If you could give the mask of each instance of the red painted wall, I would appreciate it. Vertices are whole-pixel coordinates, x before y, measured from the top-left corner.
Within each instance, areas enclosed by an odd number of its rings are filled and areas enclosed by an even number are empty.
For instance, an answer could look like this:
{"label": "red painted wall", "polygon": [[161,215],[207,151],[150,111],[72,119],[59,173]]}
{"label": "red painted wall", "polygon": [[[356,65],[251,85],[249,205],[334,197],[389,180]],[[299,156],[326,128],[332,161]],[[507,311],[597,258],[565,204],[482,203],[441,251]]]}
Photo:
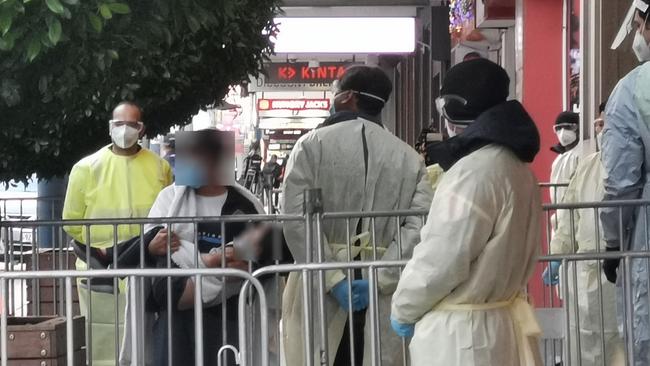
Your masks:
{"label": "red painted wall", "polygon": [[537,125],[541,135],[541,151],[531,166],[540,181],[549,182],[551,164],[556,155],[548,149],[558,142],[552,128],[555,118],[562,110],[562,0],[524,0],[523,81],[523,103]]}
{"label": "red painted wall", "polygon": [[[523,50],[523,104],[537,125],[541,136],[541,150],[532,165],[532,169],[540,182],[549,182],[551,164],[557,155],[549,150],[551,146],[558,142],[552,128],[555,118],[562,110],[562,30],[563,0],[524,0],[524,13],[523,25],[524,29]],[[549,306],[549,297],[554,297],[554,291],[543,286],[541,282],[542,271],[546,264],[538,266],[537,270],[528,287],[536,306]],[[543,201],[548,203],[549,195],[547,190],[542,190]],[[543,243],[546,243],[546,230],[543,230]],[[545,225],[545,220],[539,225]]]}

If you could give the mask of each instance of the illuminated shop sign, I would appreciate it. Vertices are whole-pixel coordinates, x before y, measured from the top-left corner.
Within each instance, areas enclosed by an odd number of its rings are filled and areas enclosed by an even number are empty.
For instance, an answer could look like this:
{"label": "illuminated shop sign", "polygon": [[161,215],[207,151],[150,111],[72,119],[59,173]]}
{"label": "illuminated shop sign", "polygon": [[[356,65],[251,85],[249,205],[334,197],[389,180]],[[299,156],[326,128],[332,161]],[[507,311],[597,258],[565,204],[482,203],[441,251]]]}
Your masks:
{"label": "illuminated shop sign", "polygon": [[329,99],[260,99],[258,102],[258,111],[285,110],[302,111],[305,110],[328,110],[330,107],[330,103]]}
{"label": "illuminated shop sign", "polygon": [[410,53],[414,51],[416,42],[415,32],[416,28],[415,19],[410,17],[282,17],[275,19],[278,30],[274,42],[274,51],[279,54],[284,53],[296,54],[307,53],[379,54],[390,53]]}
{"label": "illuminated shop sign", "polygon": [[266,83],[275,83],[279,84],[294,83],[300,84],[309,83],[330,83],[337,79],[345,73],[346,67],[350,64],[344,63],[320,63],[319,66],[311,67],[306,63],[272,63],[265,66],[267,73]]}

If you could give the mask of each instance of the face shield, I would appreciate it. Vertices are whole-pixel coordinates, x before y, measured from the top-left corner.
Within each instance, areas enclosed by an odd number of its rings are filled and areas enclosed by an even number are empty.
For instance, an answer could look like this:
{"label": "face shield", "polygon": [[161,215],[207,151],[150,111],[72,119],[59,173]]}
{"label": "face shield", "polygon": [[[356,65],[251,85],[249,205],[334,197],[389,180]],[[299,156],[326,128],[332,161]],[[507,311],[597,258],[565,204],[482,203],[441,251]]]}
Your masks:
{"label": "face shield", "polygon": [[642,12],[647,12],[650,7],[650,5],[642,0],[634,0],[624,19],[622,24],[611,46],[611,50],[616,50],[623,42],[632,31],[634,29],[633,25],[633,21],[635,13],[638,10]]}

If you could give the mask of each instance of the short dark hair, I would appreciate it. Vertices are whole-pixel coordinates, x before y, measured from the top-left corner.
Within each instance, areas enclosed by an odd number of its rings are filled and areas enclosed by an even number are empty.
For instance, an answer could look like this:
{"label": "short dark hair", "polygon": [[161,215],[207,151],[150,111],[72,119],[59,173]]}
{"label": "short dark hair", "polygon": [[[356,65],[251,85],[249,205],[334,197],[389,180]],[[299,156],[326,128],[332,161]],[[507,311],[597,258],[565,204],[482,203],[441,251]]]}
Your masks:
{"label": "short dark hair", "polygon": [[[339,84],[339,91],[345,91],[350,90],[374,95],[387,101],[392,93],[392,83],[384,71],[377,67],[358,65],[347,69],[345,73],[341,78]],[[378,116],[386,104],[374,98],[366,96],[362,94],[357,94],[357,108],[362,112],[371,116]]]}
{"label": "short dark hair", "polygon": [[603,113],[605,111],[607,103],[607,100],[603,101],[599,106],[599,110],[598,108],[599,113]]}
{"label": "short dark hair", "polygon": [[230,155],[234,153],[234,133],[215,129],[206,129],[195,131],[181,131],[176,134],[176,144],[177,154],[183,155],[188,154],[197,154],[211,159],[223,157],[225,155]]}

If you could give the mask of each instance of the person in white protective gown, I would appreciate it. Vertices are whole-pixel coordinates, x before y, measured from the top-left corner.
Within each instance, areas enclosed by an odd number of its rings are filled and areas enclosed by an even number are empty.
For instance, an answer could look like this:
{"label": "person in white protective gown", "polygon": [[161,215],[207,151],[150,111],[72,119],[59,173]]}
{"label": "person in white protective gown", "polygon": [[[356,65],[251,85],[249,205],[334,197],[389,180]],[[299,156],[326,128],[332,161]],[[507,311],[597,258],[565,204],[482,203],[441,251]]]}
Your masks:
{"label": "person in white protective gown", "polygon": [[451,126],[465,127],[463,131],[440,145],[448,157],[439,161],[446,172],[439,185],[432,203],[428,220],[421,233],[421,240],[404,270],[392,302],[391,324],[398,335],[411,338],[410,357],[412,366],[491,366],[542,365],[537,342],[541,332],[532,308],[521,294],[535,268],[540,240],[541,203],[537,182],[527,163],[532,162],[539,150],[540,140],[536,125],[518,101],[508,101],[509,79],[504,69],[488,60],[480,59],[463,62],[453,67],[445,78],[438,107]]}
{"label": "person in white protective gown", "polygon": [[[602,160],[605,170],[605,201],[636,199],[646,200],[650,199],[650,109],[650,61],[650,0],[636,0],[628,14],[633,22],[624,21],[623,31],[629,24],[629,30],[634,29],[634,50],[639,60],[644,63],[620,80],[609,99],[606,109],[606,123],[603,135]],[[619,259],[604,260],[603,269],[609,281],[617,283],[617,306],[620,328],[625,330],[627,342],[632,342],[634,352],[628,355],[628,364],[638,366],[650,364],[650,310],[649,285],[650,277],[647,258],[631,259],[629,278],[618,271]],[[650,251],[648,237],[650,219],[647,208],[627,206],[623,207],[602,208],[600,215],[604,238],[608,251]],[[625,314],[625,289],[629,285],[632,313]],[[628,315],[633,327],[625,326]],[[618,41],[626,38],[624,31]],[[613,48],[619,45],[615,42]]]}
{"label": "person in white protective gown", "polygon": [[[392,91],[391,82],[381,69],[367,66],[355,66],[348,69],[338,82],[334,100],[335,113],[320,127],[299,139],[290,155],[283,185],[282,211],[286,214],[302,214],[304,190],[318,188],[322,190],[322,206],[325,212],[389,211],[414,209],[427,210],[431,204],[432,194],[424,163],[416,151],[387,130],[380,121],[379,116]],[[301,274],[290,273],[283,298],[283,335],[286,366],[305,366],[307,357],[313,357],[314,364],[337,365],[371,365],[371,353],[370,312],[365,312],[369,299],[368,273],[364,271],[337,271],[326,272],[327,351],[320,349],[321,328],[319,306],[317,273],[314,273],[313,342],[314,355],[305,355],[305,342],[310,340],[303,330],[303,298]],[[352,246],[352,259],[373,260],[373,238],[378,259],[391,260],[410,257],[414,246],[418,242],[422,222],[421,217],[408,217],[398,218],[379,217],[374,220],[353,218],[349,221],[329,219],[322,221],[325,261],[348,261],[348,240]],[[401,339],[390,332],[390,325],[384,321],[380,324],[376,348],[384,366],[402,365]],[[379,317],[387,318],[390,311],[390,299],[399,279],[399,268],[379,268],[377,272]],[[296,261],[303,264],[307,258],[304,223],[287,222],[284,229],[287,243]],[[314,261],[318,258],[316,244],[312,249]],[[353,313],[350,318],[348,299],[352,302]],[[352,287],[346,279],[351,274]],[[349,329],[354,330],[351,343]]]}
{"label": "person in white protective gown", "polygon": [[[598,261],[569,262],[568,277],[561,282],[568,284],[569,296],[565,305],[569,307],[571,363],[585,366],[616,365],[624,365],[623,342],[618,330],[616,318],[610,315],[616,313],[616,295],[615,286],[607,281],[600,268]],[[602,239],[602,228],[595,225],[599,221],[593,209],[581,209],[577,210],[558,210],[556,216],[559,224],[551,241],[551,254],[586,253],[605,251],[605,243]],[[605,194],[603,184],[605,172],[601,162],[601,152],[596,152],[582,159],[564,195],[562,203],[598,202],[602,200]],[[559,270],[561,262],[551,262],[543,274],[543,280],[546,285],[557,285],[560,281]],[[600,116],[595,122],[596,139],[600,145],[604,123],[603,113],[605,106],[604,102],[600,108]],[[580,340],[580,352],[576,338],[579,333]],[[578,320],[575,316],[576,305],[579,312]]]}
{"label": "person in white protective gown", "polygon": [[[553,162],[551,172],[550,182],[554,184],[568,184],[576,169],[580,158],[579,152],[576,148],[579,142],[579,127],[580,119],[577,113],[567,111],[560,113],[556,119],[554,127],[559,143],[550,149],[559,154]],[[551,198],[551,203],[561,202],[566,188],[567,187],[552,187],[550,190]]]}

